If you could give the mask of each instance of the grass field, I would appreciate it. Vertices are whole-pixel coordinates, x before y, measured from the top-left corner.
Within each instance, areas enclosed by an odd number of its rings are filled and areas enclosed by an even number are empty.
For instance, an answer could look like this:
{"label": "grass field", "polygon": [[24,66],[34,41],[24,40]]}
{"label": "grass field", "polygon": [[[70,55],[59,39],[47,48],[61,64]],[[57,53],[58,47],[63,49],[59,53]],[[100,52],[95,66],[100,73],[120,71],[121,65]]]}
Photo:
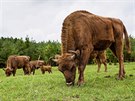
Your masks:
{"label": "grass field", "polygon": [[[76,85],[71,87],[67,87],[65,83],[65,80],[63,74],[58,71],[56,66],[52,68],[53,73],[51,74],[50,75],[47,71],[43,76],[40,71],[41,70],[37,70],[34,76],[32,75],[28,76],[24,76],[23,73],[22,69],[18,70],[17,69],[17,73],[15,77],[11,76],[12,77],[6,77],[3,70],[1,68],[0,71],[0,101],[135,101],[135,63],[125,63],[126,74],[126,78],[124,80],[120,80],[120,81],[115,79],[118,72],[118,65],[108,65],[108,71],[106,74],[104,71],[104,67],[102,66],[100,73],[97,73],[97,65],[87,65],[86,69],[85,70],[85,84],[79,87]],[[75,76],[77,76],[76,81],[77,83],[78,74]],[[106,76],[108,77],[110,78],[106,78]]]}

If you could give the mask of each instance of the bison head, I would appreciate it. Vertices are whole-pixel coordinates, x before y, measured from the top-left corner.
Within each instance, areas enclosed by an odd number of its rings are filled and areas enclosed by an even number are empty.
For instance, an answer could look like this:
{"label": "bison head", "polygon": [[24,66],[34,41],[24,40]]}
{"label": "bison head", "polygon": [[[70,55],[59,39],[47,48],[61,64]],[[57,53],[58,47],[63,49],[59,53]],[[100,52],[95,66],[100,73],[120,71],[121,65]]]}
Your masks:
{"label": "bison head", "polygon": [[11,75],[13,71],[13,69],[7,68],[6,69],[2,69],[4,70],[7,77]]}
{"label": "bison head", "polygon": [[63,73],[64,76],[66,81],[66,85],[69,86],[74,85],[76,73],[76,61],[77,51],[70,51],[70,53],[64,53],[63,55],[59,56],[56,57],[58,58],[54,57],[57,58],[53,60],[58,63],[58,70]]}

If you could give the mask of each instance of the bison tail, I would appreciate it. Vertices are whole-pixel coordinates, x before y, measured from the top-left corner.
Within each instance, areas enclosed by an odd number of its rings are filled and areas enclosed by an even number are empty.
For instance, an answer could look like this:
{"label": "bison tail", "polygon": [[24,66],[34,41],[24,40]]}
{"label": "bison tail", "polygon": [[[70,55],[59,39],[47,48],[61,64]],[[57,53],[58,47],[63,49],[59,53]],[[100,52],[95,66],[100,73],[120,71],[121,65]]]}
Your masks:
{"label": "bison tail", "polygon": [[126,46],[125,44],[127,52],[130,54],[131,52],[131,48],[129,39],[127,31],[123,23],[123,29],[124,27],[123,31],[124,29],[125,42]]}

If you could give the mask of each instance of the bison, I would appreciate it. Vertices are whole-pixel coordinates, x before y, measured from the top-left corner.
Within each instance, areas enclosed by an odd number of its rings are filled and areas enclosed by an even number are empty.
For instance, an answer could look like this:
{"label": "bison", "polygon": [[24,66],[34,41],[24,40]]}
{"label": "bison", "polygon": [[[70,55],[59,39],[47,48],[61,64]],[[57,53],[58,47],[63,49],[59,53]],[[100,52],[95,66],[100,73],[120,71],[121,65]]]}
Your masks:
{"label": "bison", "polygon": [[101,67],[102,62],[103,63],[105,68],[105,72],[107,72],[107,65],[106,56],[106,52],[104,51],[93,51],[90,56],[90,59],[95,59],[96,63],[98,64],[98,68],[97,72],[99,72]]}
{"label": "bison", "polygon": [[35,61],[30,61],[31,71],[31,73],[32,71],[34,76],[35,73],[35,69],[37,69],[46,64],[43,60],[33,60]]}
{"label": "bison", "polygon": [[30,74],[30,70],[31,71],[29,62],[30,58],[29,56],[21,56],[11,55],[13,56],[9,56],[7,60],[7,64],[5,65],[7,65],[5,69],[4,68],[6,76],[10,76],[12,73],[14,77],[15,76],[17,68],[18,69],[23,68],[23,69],[25,76],[26,74]]}
{"label": "bison", "polygon": [[44,72],[47,71],[49,72],[47,73],[52,73],[51,66],[52,65],[44,65],[40,67],[42,74],[46,73]]}
{"label": "bison", "polygon": [[123,59],[123,35],[124,33],[126,44],[126,48],[129,54],[131,52],[129,39],[128,38],[128,34],[124,25],[121,20],[113,18],[104,17],[98,16],[89,12],[85,11],[75,11],[66,17],[63,23],[61,38],[62,46],[61,54],[58,59],[54,59],[58,64],[58,70],[62,72],[64,75],[67,86],[69,86],[74,85],[76,73],[76,64],[78,64],[79,75],[77,84],[81,86],[84,82],[84,71],[89,58],[90,57],[92,52],[95,51],[103,51],[107,49],[108,48],[112,49],[111,50],[118,59],[119,63],[119,70],[118,79],[124,79],[122,78],[126,75],[125,74]]}

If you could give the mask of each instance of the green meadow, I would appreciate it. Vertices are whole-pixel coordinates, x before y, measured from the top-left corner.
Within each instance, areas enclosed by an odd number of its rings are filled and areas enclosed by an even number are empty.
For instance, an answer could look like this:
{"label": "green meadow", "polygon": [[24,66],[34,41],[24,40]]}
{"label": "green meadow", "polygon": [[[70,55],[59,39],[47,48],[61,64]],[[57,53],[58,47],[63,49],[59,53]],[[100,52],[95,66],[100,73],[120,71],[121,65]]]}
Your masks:
{"label": "green meadow", "polygon": [[[99,73],[97,73],[97,65],[87,65],[86,69],[85,70],[85,84],[79,87],[75,84],[74,86],[68,87],[66,86],[65,81],[63,74],[58,71],[56,67],[52,67],[52,75],[47,72],[43,75],[40,70],[41,69],[37,70],[36,71],[35,75],[31,75],[27,76],[23,75],[23,71],[22,69],[18,69],[15,77],[11,76],[10,77],[6,77],[3,70],[1,68],[0,71],[0,101],[135,101],[135,62],[131,62],[133,63],[125,63],[126,76],[124,80],[116,80],[117,75],[119,68],[118,69],[118,64],[116,65],[108,65],[108,72],[104,72],[104,68],[103,64]],[[78,78],[78,73],[76,71],[76,83]]]}

